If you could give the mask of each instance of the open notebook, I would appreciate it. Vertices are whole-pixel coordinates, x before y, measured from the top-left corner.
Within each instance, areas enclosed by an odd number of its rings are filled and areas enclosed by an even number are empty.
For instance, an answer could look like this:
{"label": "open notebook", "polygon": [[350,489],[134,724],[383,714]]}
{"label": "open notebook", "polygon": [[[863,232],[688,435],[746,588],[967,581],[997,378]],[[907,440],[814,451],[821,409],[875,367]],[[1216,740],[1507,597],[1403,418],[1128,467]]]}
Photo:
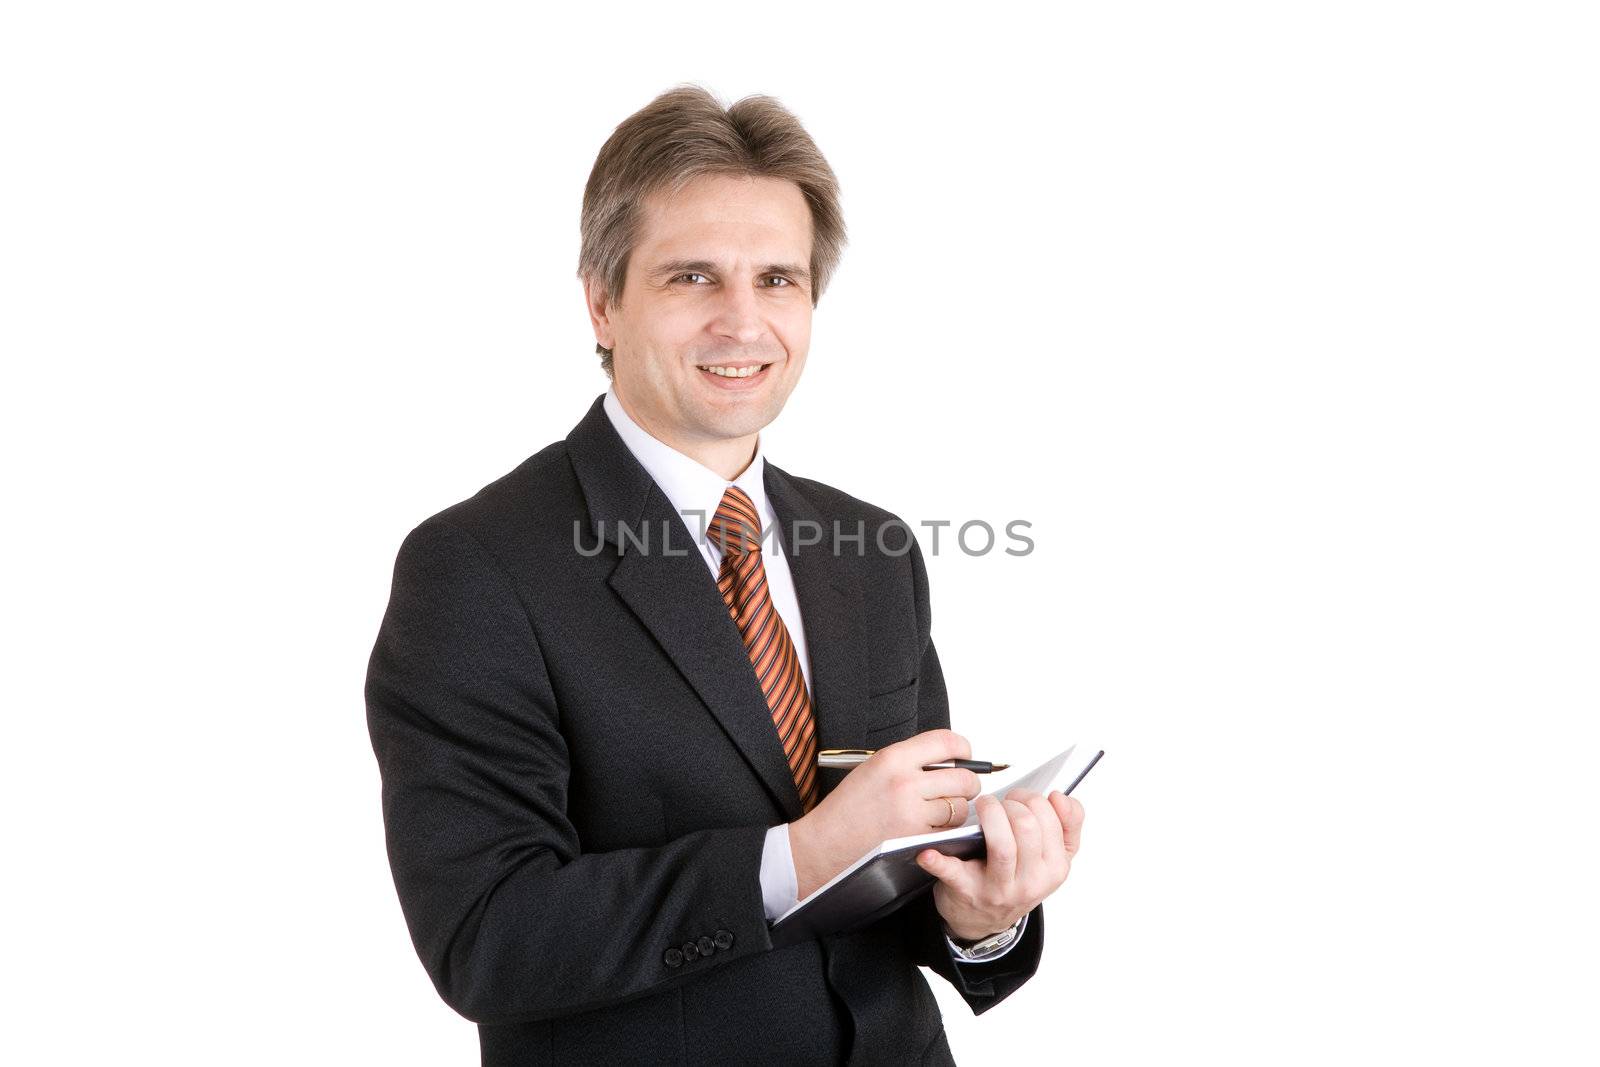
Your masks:
{"label": "open notebook", "polygon": [[[770,930],[774,946],[788,945],[813,936],[858,929],[898,909],[933,885],[935,878],[916,864],[915,856],[928,847],[965,860],[986,855],[975,803],[963,825],[884,841],[779,917]],[[1054,789],[1070,794],[1103,754],[1103,750],[1086,750],[1080,755],[1076,744],[991,795],[1003,798],[1012,788],[1046,793]]]}

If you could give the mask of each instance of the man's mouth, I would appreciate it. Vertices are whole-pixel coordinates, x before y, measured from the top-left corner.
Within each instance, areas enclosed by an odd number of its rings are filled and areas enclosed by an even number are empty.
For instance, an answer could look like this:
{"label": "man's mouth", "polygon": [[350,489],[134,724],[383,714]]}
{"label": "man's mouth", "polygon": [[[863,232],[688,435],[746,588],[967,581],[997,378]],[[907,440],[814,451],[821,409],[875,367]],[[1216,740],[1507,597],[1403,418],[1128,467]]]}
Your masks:
{"label": "man's mouth", "polygon": [[697,365],[698,369],[725,378],[748,378],[759,374],[772,365],[771,363],[757,363],[739,365]]}

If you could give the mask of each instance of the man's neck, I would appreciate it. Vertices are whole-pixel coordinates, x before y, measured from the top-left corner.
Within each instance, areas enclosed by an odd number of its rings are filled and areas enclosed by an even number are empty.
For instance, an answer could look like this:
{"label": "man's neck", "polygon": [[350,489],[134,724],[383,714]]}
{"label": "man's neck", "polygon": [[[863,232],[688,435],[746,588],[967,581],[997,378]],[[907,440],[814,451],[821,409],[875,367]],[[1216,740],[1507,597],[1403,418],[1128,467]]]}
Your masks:
{"label": "man's neck", "polygon": [[755,456],[757,436],[751,435],[744,438],[703,442],[698,449],[671,444],[671,446],[718,473],[731,482],[738,478],[749,466]]}
{"label": "man's neck", "polygon": [[686,439],[666,432],[638,413],[619,392],[616,397],[623,409],[636,425],[657,440],[715,472],[731,482],[746,470],[755,457],[759,433],[737,438],[704,438]]}

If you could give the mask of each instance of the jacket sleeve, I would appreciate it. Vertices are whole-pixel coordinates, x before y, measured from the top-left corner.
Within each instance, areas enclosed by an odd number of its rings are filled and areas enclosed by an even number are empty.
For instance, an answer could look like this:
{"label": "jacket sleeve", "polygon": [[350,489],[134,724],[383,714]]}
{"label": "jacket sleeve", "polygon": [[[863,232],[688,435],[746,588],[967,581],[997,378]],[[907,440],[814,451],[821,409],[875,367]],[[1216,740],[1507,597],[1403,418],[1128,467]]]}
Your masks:
{"label": "jacket sleeve", "polygon": [[[1034,975],[1042,953],[1044,927],[1042,903],[1031,911],[1021,939],[1003,956],[985,963],[958,961],[946,944],[942,922],[931,891],[920,896],[889,918],[901,921],[904,941],[913,947],[917,961],[948,980],[976,1015],[989,1010]],[[931,636],[928,587],[925,567],[914,541],[911,551],[914,593],[922,652],[918,677],[918,731],[950,728],[949,702],[942,671]]]}
{"label": "jacket sleeve", "polygon": [[565,808],[569,763],[557,706],[531,619],[511,579],[481,544],[437,515],[411,531],[397,557],[389,603],[371,656],[365,689],[369,730],[382,781],[382,807],[388,853],[400,903],[415,947],[440,996],[458,1013],[479,1024],[534,1021],[607,1006],[671,987],[739,957],[770,950],[758,874],[767,826],[754,825],[696,831],[657,847],[586,853]]}

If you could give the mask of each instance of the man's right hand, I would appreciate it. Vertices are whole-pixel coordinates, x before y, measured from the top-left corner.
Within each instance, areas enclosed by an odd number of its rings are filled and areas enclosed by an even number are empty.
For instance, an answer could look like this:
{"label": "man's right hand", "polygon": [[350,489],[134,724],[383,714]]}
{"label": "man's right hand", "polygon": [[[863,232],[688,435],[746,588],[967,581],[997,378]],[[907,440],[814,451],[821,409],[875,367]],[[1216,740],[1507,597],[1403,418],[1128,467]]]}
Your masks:
{"label": "man's right hand", "polygon": [[[963,823],[968,814],[967,802],[982,791],[978,775],[966,769],[921,770],[924,765],[951,759],[970,759],[971,748],[966,738],[946,728],[924,732],[881,749],[848,772],[840,783],[812,811],[788,826],[800,900],[810,894],[883,840],[913,835]],[[954,797],[955,817],[952,821],[950,804],[943,797]]]}

